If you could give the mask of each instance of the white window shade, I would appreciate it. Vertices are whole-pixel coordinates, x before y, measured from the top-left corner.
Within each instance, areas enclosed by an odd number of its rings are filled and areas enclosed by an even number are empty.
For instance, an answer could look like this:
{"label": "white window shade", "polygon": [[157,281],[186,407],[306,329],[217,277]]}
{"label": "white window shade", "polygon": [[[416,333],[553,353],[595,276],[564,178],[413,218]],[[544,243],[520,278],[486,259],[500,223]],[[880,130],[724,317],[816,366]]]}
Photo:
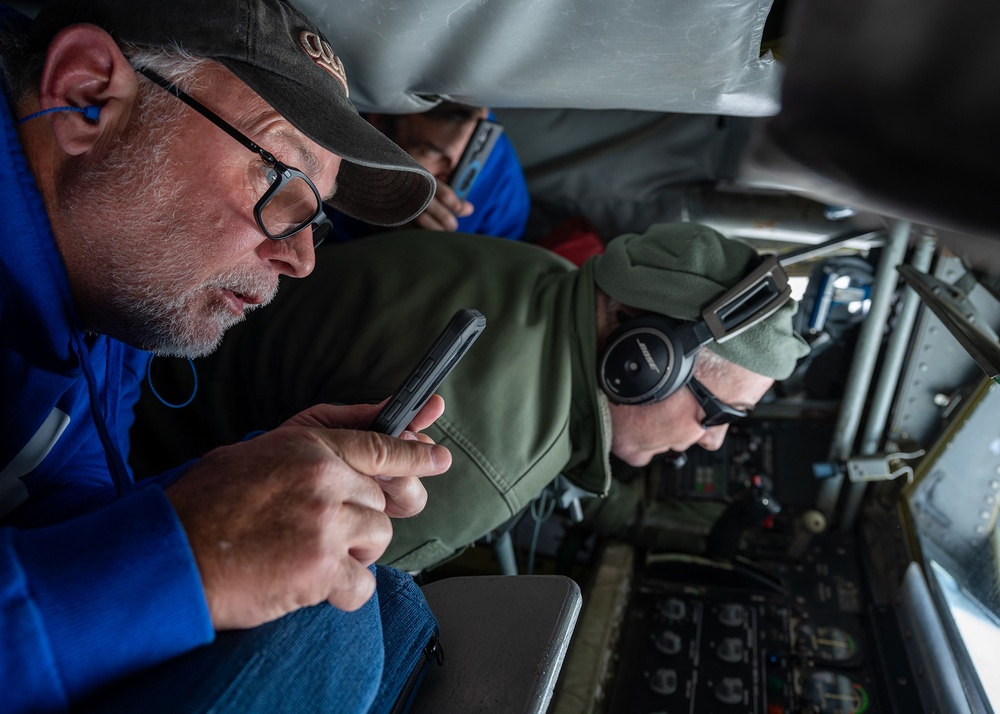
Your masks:
{"label": "white window shade", "polygon": [[407,0],[403,2],[359,2],[355,0],[297,0],[295,4],[318,23],[347,69],[351,97],[360,110],[399,113],[427,110],[440,97],[479,106],[548,108],[631,109],[740,116],[765,116],[777,113],[781,68],[770,54],[760,57],[761,38],[772,0],[663,0],[652,2],[593,0]]}

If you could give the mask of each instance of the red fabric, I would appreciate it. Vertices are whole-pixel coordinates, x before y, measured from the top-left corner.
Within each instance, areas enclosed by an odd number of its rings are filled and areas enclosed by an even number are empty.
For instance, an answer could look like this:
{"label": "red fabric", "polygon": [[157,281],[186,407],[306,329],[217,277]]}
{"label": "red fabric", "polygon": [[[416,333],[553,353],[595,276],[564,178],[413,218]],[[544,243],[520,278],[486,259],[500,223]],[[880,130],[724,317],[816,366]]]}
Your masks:
{"label": "red fabric", "polygon": [[605,249],[605,244],[595,228],[588,220],[581,216],[575,216],[563,222],[537,243],[539,245],[555,252],[578,266],[582,265],[588,258],[603,253]]}

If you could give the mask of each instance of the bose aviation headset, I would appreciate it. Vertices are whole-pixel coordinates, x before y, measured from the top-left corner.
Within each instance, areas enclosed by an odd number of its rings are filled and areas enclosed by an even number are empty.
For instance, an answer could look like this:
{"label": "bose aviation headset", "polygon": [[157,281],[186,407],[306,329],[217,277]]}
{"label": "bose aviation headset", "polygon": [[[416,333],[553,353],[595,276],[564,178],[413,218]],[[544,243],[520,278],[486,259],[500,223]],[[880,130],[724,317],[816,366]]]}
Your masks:
{"label": "bose aviation headset", "polygon": [[712,341],[723,343],[771,316],[791,297],[786,274],[774,255],[764,257],[753,271],[702,310],[700,319],[694,322],[678,320],[654,313],[645,314],[625,320],[609,337],[598,366],[599,385],[612,403],[634,405],[664,400],[690,381],[697,354],[702,347]]}

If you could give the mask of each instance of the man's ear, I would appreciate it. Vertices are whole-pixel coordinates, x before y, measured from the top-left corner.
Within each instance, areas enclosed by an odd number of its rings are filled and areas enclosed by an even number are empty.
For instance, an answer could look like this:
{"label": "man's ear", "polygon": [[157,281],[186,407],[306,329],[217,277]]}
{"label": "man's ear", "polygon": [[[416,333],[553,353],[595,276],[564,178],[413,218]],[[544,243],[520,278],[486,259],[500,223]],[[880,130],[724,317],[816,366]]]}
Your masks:
{"label": "man's ear", "polygon": [[101,139],[106,139],[123,130],[134,105],[138,89],[136,73],[111,36],[96,25],[80,24],[68,27],[59,32],[50,43],[39,89],[39,108],[43,110],[59,107],[99,107],[99,119],[92,120],[77,112],[56,112],[46,115],[59,146],[69,155],[81,155],[104,143]]}

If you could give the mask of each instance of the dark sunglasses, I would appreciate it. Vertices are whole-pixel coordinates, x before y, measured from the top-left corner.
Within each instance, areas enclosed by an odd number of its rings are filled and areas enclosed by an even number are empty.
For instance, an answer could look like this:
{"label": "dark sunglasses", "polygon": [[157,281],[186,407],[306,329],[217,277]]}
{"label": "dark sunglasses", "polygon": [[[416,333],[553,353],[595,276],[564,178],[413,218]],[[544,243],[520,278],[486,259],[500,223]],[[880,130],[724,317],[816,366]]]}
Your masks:
{"label": "dark sunglasses", "polygon": [[705,413],[705,416],[701,423],[703,428],[707,429],[713,427],[730,424],[749,415],[749,410],[738,409],[723,402],[716,397],[706,387],[693,377],[686,384]]}
{"label": "dark sunglasses", "polygon": [[263,194],[254,207],[254,217],[262,232],[271,240],[284,240],[311,226],[314,247],[318,247],[333,229],[318,190],[306,174],[281,162],[231,125],[171,82],[150,69],[139,67],[138,72],[183,102],[216,125],[245,147],[259,156],[262,161]]}

